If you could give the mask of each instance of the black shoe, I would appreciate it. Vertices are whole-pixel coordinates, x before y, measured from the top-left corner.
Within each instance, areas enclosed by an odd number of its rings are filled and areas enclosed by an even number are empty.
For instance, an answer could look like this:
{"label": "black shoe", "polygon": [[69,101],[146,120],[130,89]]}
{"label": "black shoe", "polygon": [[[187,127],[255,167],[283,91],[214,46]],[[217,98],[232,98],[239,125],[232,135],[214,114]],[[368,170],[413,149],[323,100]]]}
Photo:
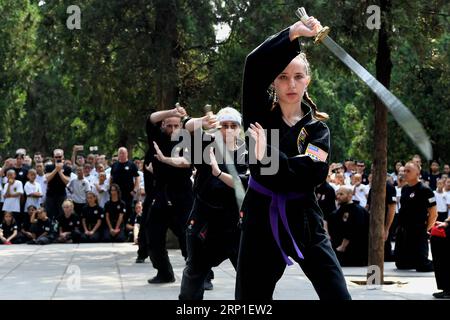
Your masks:
{"label": "black shoe", "polygon": [[148,280],[148,283],[151,284],[158,284],[167,283],[171,283],[175,282],[175,277],[170,277],[166,278],[166,277],[155,276],[154,278]]}
{"label": "black shoe", "polygon": [[433,265],[434,264],[431,263],[427,264],[423,266],[417,267],[416,270],[418,272],[433,272],[434,270]]}
{"label": "black shoe", "polygon": [[145,258],[140,258],[138,257],[135,262],[136,263],[144,263],[145,262]]}
{"label": "black shoe", "polygon": [[206,279],[204,283],[204,290],[213,290],[213,285],[210,279]]}
{"label": "black shoe", "polygon": [[450,291],[441,291],[443,292],[439,292],[433,293],[433,297],[440,299],[450,299]]}

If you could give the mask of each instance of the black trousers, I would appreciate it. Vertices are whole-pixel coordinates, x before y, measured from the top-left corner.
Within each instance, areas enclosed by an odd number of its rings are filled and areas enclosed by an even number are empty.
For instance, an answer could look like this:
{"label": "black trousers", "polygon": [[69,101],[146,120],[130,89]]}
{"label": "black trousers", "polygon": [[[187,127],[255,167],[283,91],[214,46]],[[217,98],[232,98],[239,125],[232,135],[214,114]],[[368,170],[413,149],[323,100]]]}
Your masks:
{"label": "black trousers", "polygon": [[[284,272],[286,264],[272,234],[269,217],[270,198],[259,194],[249,188],[243,205],[244,219],[241,237],[237,271],[235,296],[237,300],[271,300],[276,284]],[[324,230],[321,212],[312,194],[308,199],[288,201],[286,209],[289,226],[296,242],[303,254],[304,259],[297,258],[294,247],[282,225],[281,220],[279,222],[280,238],[284,252],[298,263],[313,285],[320,299],[327,300],[350,300],[351,297],[347,289],[345,279],[341,267]]]}
{"label": "black trousers", "polygon": [[49,218],[53,221],[58,217],[58,216],[63,214],[62,204],[66,197],[65,195],[57,196],[51,196],[47,195],[45,205],[48,217]]}
{"label": "black trousers", "polygon": [[124,227],[123,226],[120,228],[120,232],[116,235],[115,236],[111,235],[110,231],[108,228],[104,228],[103,235],[103,239],[102,237],[103,242],[125,242],[126,238]]}
{"label": "black trousers", "polygon": [[137,255],[139,259],[146,259],[149,255],[149,235],[148,231],[149,213],[153,199],[152,200],[149,194],[145,199],[143,205],[143,210],[141,220],[141,224],[139,229],[138,240],[138,248]]}
{"label": "black trousers", "polygon": [[421,227],[416,227],[412,226],[410,227],[398,226],[395,248],[395,261],[397,269],[419,269],[427,267],[431,262],[428,258],[429,253],[428,236],[425,226]]}
{"label": "black trousers", "polygon": [[450,228],[446,228],[447,237],[445,238],[431,237],[431,253],[432,251],[434,269],[436,281],[438,289],[445,291],[450,291],[450,234]]}
{"label": "black trousers", "polygon": [[95,243],[100,242],[102,236],[101,233],[102,228],[100,227],[94,234],[89,236],[87,235],[83,232],[81,236],[81,242],[84,243]]}
{"label": "black trousers", "polygon": [[208,226],[206,238],[202,239],[199,235],[199,229],[207,230],[202,226],[197,229],[195,225],[188,227],[186,232],[187,252],[188,254],[187,263],[183,273],[179,297],[180,300],[202,300],[204,293],[204,283],[210,274],[211,268],[219,265],[228,258],[236,269],[237,267],[237,261],[239,245],[240,232],[236,226],[236,230],[227,232],[220,229],[218,225],[216,231],[214,227]]}
{"label": "black trousers", "polygon": [[163,201],[156,198],[149,213],[148,229],[149,249],[149,254],[153,267],[158,270],[158,276],[165,278],[172,278],[174,275],[166,247],[166,235],[169,228],[174,233],[178,240],[183,257],[187,258],[186,245],[186,234],[185,232],[186,224],[192,205],[192,199],[186,199],[184,196],[181,201],[172,199],[171,202]]}

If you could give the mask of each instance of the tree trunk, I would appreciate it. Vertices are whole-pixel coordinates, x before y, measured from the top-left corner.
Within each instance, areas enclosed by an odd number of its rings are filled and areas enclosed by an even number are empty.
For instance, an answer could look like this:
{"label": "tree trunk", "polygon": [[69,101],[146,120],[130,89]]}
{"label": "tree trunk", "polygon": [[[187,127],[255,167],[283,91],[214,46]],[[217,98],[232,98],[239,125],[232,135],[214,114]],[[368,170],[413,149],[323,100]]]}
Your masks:
{"label": "tree trunk", "polygon": [[177,14],[179,9],[178,0],[159,0],[154,2],[156,15],[154,39],[153,43],[159,47],[158,53],[159,57],[156,67],[156,110],[164,110],[173,107],[178,97],[178,85],[179,81],[177,69],[180,55],[179,49],[177,24],[178,26],[178,18]]}
{"label": "tree trunk", "polygon": [[[375,100],[375,119],[374,146],[371,208],[370,217],[369,248],[369,266],[375,265],[379,267],[381,285],[384,281],[384,244],[383,231],[385,223],[385,207],[386,187],[387,165],[387,109],[377,97]],[[389,37],[389,25],[386,21],[390,14],[390,0],[381,0],[380,3],[382,18],[381,29],[379,30],[377,55],[376,62],[376,75],[378,80],[387,88],[389,88],[391,75],[392,66],[390,49],[388,41]]]}

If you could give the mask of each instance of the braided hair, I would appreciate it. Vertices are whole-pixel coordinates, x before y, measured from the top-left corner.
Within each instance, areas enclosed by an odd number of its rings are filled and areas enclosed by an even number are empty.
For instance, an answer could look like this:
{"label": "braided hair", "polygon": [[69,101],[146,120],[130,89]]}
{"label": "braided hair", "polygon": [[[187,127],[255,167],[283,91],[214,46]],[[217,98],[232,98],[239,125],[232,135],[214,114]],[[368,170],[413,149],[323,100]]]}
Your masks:
{"label": "braided hair", "polygon": [[[329,115],[327,113],[321,112],[318,110],[317,106],[310,97],[307,91],[305,90],[302,100],[305,104],[311,108],[313,113],[313,117],[321,121],[325,121],[329,119]],[[309,61],[307,59],[306,54],[302,52],[293,59],[299,59],[303,64],[305,68],[306,74],[307,76],[311,77],[311,73]]]}

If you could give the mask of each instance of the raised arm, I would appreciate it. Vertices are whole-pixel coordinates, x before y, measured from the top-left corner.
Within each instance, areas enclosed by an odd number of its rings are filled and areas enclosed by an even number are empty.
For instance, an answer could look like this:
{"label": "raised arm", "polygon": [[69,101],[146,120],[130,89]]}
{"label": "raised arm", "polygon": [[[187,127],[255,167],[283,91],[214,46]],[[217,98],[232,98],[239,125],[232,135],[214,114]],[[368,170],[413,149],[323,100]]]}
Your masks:
{"label": "raised arm", "polygon": [[178,117],[182,118],[188,115],[183,107],[175,107],[175,108],[168,110],[153,112],[150,116],[149,120],[150,120],[152,124],[155,124],[164,120],[171,117]]}

